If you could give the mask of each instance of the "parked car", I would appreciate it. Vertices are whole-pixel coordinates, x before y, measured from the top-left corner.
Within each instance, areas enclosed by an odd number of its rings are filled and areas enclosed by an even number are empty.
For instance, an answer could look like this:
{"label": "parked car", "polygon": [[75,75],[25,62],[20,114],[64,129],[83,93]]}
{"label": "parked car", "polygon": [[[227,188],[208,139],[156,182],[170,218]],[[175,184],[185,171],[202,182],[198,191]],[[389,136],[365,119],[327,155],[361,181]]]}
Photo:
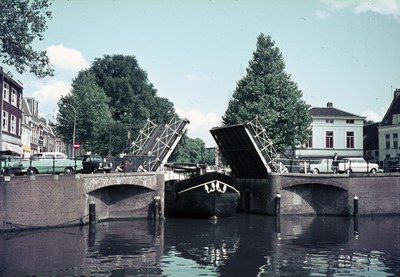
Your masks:
{"label": "parked car", "polygon": [[22,169],[22,168],[19,163],[20,159],[10,155],[1,155],[0,160],[0,165],[1,175],[4,175],[5,173],[9,174],[13,174],[17,175],[21,173]]}
{"label": "parked car", "polygon": [[83,169],[79,170],[78,173],[92,172],[94,173],[103,172],[107,172],[107,173],[111,172],[112,167],[112,163],[103,160],[102,156],[92,154],[88,154],[86,155],[82,155],[78,156],[78,160],[82,161],[83,167]]}
{"label": "parked car", "polygon": [[395,157],[397,158],[393,158],[389,161],[388,166],[389,164],[389,171],[392,172],[399,172],[400,170],[400,158]]}
{"label": "parked car", "polygon": [[32,175],[46,173],[53,173],[53,168],[55,173],[63,173],[66,175],[72,174],[76,171],[83,169],[82,162],[83,161],[79,160],[69,159],[66,155],[62,153],[52,152],[45,152],[32,155],[30,159],[20,161],[20,163],[23,169],[27,175]]}
{"label": "parked car", "polygon": [[333,173],[333,171],[331,167],[332,165],[332,159],[320,159],[322,160],[311,161],[310,164],[309,170],[314,174],[323,173]]}
{"label": "parked car", "polygon": [[368,163],[362,158],[343,158],[345,159],[339,161],[338,170],[339,172],[348,173],[352,172],[375,173],[379,171],[379,167],[378,164],[372,163]]}

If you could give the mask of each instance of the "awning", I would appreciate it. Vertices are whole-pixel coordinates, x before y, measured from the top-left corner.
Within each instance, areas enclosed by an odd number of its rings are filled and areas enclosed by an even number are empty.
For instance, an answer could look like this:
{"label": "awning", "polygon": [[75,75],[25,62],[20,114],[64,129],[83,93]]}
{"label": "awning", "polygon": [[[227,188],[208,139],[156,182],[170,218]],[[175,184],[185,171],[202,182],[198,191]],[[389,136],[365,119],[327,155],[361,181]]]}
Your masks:
{"label": "awning", "polygon": [[31,151],[31,147],[26,145],[22,145],[21,148],[26,151],[30,152]]}
{"label": "awning", "polygon": [[3,141],[3,152],[5,148],[6,152],[7,150],[15,153],[20,154],[22,155],[23,153],[23,149],[18,145],[16,145],[9,143]]}

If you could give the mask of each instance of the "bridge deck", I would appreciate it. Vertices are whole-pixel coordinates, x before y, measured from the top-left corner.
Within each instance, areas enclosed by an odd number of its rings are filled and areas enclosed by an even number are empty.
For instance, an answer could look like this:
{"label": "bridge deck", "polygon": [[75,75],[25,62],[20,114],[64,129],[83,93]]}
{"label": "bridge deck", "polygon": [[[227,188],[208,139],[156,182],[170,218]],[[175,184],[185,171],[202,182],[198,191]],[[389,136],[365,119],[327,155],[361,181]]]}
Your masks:
{"label": "bridge deck", "polygon": [[262,154],[256,142],[250,134],[246,123],[242,124],[234,125],[223,127],[216,127],[211,129],[210,132],[218,146],[220,153],[224,156],[232,171],[233,176],[240,178],[267,178],[268,173],[268,169],[265,158]]}

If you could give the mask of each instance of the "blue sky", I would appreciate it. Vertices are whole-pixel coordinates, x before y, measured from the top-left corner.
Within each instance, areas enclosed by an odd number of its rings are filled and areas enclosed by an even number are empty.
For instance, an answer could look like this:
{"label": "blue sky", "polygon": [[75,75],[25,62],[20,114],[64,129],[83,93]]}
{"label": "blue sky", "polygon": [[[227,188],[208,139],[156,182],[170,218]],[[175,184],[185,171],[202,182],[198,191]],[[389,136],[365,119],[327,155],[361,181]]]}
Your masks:
{"label": "blue sky", "polygon": [[400,0],[341,0],[236,0],[164,0],[96,0],[54,0],[50,8],[53,18],[48,23],[48,28],[44,35],[44,41],[35,41],[33,47],[37,50],[46,50],[56,71],[55,77],[39,80],[29,74],[12,74],[24,84],[24,96],[33,96],[39,100],[41,116],[54,121],[58,110],[57,102],[61,95],[69,93],[72,80],[79,70],[89,67],[93,60],[107,54],[135,55],[141,68],[147,71],[149,80],[158,91],[159,96],[168,98],[174,104],[178,114],[190,120],[189,137],[203,139],[209,148],[215,144],[209,132],[212,127],[220,125],[229,100],[236,86],[236,82],[242,77],[256,47],[256,41],[259,34],[270,35],[282,53],[286,64],[286,70],[302,91],[306,102],[315,107],[325,107],[327,102],[333,102],[334,107],[376,121],[380,121],[392,99],[394,90],[400,86]]}

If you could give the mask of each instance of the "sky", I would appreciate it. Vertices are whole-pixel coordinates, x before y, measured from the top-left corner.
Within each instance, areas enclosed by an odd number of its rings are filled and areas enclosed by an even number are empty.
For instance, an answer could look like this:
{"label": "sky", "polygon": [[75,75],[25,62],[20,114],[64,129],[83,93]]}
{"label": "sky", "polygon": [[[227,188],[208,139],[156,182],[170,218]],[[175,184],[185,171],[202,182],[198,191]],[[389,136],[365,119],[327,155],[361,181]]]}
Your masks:
{"label": "sky", "polygon": [[20,75],[11,70],[13,76],[24,84],[24,97],[34,97],[39,100],[40,115],[54,122],[58,111],[57,103],[61,96],[70,93],[72,81],[79,71],[89,67],[95,58],[116,54],[135,56],[141,68],[147,72],[149,81],[157,90],[158,96],[167,98],[174,103],[177,114],[189,120],[188,135],[192,138],[200,138],[205,141],[207,147],[214,147],[215,143],[209,131],[212,127],[219,126],[238,81],[245,76],[248,65],[256,48],[257,37],[262,33],[270,36],[282,53],[286,66],[285,70],[303,93],[303,100],[314,107],[325,107],[328,101],[336,108],[379,123],[393,99],[394,90],[400,86],[400,0],[185,0],[68,0],[53,0],[51,5],[52,19],[48,21],[43,41],[33,41],[34,50],[46,50],[55,71],[55,76],[39,80],[30,73]]}

